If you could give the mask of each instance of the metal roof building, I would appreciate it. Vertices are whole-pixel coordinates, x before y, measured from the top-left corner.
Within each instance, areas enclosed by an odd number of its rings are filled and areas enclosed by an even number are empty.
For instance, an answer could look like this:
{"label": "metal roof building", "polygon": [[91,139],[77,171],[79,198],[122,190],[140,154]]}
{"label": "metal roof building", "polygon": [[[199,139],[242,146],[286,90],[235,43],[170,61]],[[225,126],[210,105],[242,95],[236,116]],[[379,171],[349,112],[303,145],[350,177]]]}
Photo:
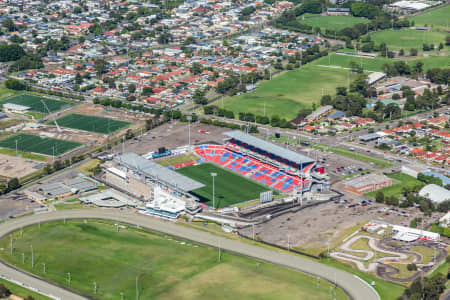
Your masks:
{"label": "metal roof building", "polygon": [[424,186],[419,192],[419,196],[424,197],[429,199],[433,202],[438,204],[447,200],[450,200],[450,191],[446,189],[435,184],[431,184]]}
{"label": "metal roof building", "polygon": [[152,161],[148,160],[137,154],[132,152],[130,152],[117,156],[114,160],[120,165],[134,171],[155,181],[161,182],[171,188],[185,192],[187,192],[201,188],[205,186],[201,183],[183,175],[171,170]]}
{"label": "metal roof building", "polygon": [[281,158],[285,159],[289,161],[297,164],[302,165],[315,162],[314,160],[308,157],[287,149],[283,148],[279,146],[255,137],[251,135],[244,133],[240,131],[232,131],[224,133],[224,135],[264,151],[276,155]]}

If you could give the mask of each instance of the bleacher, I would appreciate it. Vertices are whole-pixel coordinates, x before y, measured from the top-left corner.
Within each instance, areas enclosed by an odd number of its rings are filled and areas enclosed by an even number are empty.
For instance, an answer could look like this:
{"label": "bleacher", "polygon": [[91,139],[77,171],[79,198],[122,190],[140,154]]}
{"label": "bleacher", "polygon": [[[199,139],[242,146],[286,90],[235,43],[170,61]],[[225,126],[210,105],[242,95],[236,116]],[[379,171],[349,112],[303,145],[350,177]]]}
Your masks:
{"label": "bleacher", "polygon": [[194,149],[195,153],[200,156],[202,162],[214,162],[228,169],[241,174],[265,185],[285,193],[291,192],[294,188],[299,190],[302,188],[305,190],[309,189],[311,182],[303,176],[296,175],[271,164],[245,154],[241,153],[242,149],[233,144],[227,144],[226,146],[210,145],[206,145],[196,146]]}

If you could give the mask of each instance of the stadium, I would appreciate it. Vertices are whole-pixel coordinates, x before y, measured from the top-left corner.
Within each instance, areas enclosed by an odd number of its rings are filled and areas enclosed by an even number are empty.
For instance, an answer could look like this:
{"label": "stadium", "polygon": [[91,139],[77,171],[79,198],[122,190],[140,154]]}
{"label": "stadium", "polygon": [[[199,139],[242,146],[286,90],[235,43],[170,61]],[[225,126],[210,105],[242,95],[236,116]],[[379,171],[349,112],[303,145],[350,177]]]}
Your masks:
{"label": "stadium", "polygon": [[[213,144],[203,144],[179,147],[171,151],[163,150],[165,154],[170,155],[169,160],[175,157],[185,155],[189,160],[171,165],[167,167],[160,165],[159,154],[152,155],[159,158],[157,162],[148,159],[151,155],[142,156],[132,152],[120,154],[102,165],[104,171],[99,179],[124,191],[140,201],[142,205],[155,200],[154,192],[155,188],[162,189],[173,198],[166,197],[168,202],[184,201],[188,210],[196,210],[199,205],[205,207],[221,208],[252,200],[259,199],[261,193],[271,191],[277,195],[287,195],[297,197],[304,192],[310,191],[313,183],[324,184],[314,174],[323,174],[323,168],[315,169],[316,162],[308,157],[239,131],[224,132],[225,137],[223,145]],[[212,181],[217,175],[216,184]]]}

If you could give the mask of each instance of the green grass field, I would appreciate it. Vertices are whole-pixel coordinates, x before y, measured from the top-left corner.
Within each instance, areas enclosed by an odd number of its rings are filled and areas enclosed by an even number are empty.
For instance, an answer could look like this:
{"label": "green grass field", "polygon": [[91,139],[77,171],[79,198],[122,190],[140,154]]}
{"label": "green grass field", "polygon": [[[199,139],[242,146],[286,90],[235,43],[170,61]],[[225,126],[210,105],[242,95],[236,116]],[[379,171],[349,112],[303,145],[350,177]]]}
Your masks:
{"label": "green grass field", "polygon": [[323,89],[324,94],[335,94],[335,88],[339,86],[346,86],[348,81],[348,72],[345,70],[325,68],[311,65],[305,65],[304,67],[286,72],[267,81],[261,82],[256,90],[252,92],[228,98],[224,100],[224,107],[237,113],[242,112],[249,112],[263,116],[265,107],[266,115],[269,117],[276,114],[283,118],[292,119],[296,117],[299,110],[304,107],[311,107],[313,103],[319,104]]}
{"label": "green grass field", "polygon": [[365,23],[363,24],[369,23],[369,20],[363,18],[359,18],[351,16],[324,16],[309,14],[305,14],[298,18],[299,22],[310,26],[314,28],[318,27],[322,30],[328,29],[332,30],[336,30],[338,31],[342,29],[347,27],[351,27],[359,23]]}
{"label": "green grass field", "polygon": [[416,48],[421,51],[423,43],[429,44],[433,44],[437,47],[441,42],[445,44],[446,33],[434,31],[427,32],[423,31],[419,31],[412,29],[404,29],[400,30],[389,30],[379,31],[370,35],[372,40],[377,44],[384,43],[391,49],[397,50],[402,49],[408,50],[406,49]]}
{"label": "green grass field", "polygon": [[426,25],[433,28],[434,29],[439,28],[444,29],[448,29],[449,23],[450,10],[450,6],[448,4],[447,6],[416,16],[411,19],[415,22],[415,26],[424,26]]}
{"label": "green grass field", "polygon": [[32,296],[35,300],[48,300],[52,299],[45,296],[32,291],[21,286],[0,278],[0,284],[2,284],[7,288],[9,289],[12,294],[20,297],[24,299],[28,296]]}
{"label": "green grass field", "polygon": [[78,147],[82,145],[81,143],[50,138],[33,135],[25,134],[17,134],[0,141],[0,147],[13,149],[15,153],[16,143],[17,139],[17,147],[19,151],[27,152],[38,153],[46,155],[53,155],[57,156],[67,152]]}
{"label": "green grass field", "polygon": [[[58,126],[64,127],[81,130],[99,133],[104,134],[109,134],[133,124],[129,122],[100,117],[78,114],[69,114],[57,119]],[[54,124],[54,122],[52,121],[49,123]]]}
{"label": "green grass field", "polygon": [[205,163],[199,165],[186,167],[176,170],[178,172],[202,183],[206,186],[204,187],[193,191],[201,200],[205,204],[212,206],[212,178],[210,174],[211,172],[217,173],[217,177],[215,177],[215,206],[219,208],[242,202],[259,198],[260,193],[269,189],[258,183],[252,181],[242,176],[220,167],[214,165],[210,163]]}
{"label": "green grass field", "polygon": [[377,192],[383,192],[385,196],[389,197],[393,196],[398,198],[402,195],[403,187],[411,188],[424,185],[424,183],[418,180],[411,176],[401,173],[394,173],[386,175],[394,180],[392,186],[381,189],[380,190],[371,192],[366,194],[367,196],[375,198]]}
{"label": "green grass field", "polygon": [[[360,58],[341,55],[333,54],[321,58],[311,63],[312,65],[329,66],[333,67],[338,66],[344,68],[349,68],[350,62],[354,62],[363,67],[364,71],[382,71],[383,64],[392,64],[397,61],[400,61],[397,59],[392,59],[381,57],[377,57],[373,59],[365,58]],[[419,61],[423,63],[423,70],[425,71],[432,68],[439,68],[446,67],[450,66],[450,61],[447,56],[430,56],[412,60],[406,60],[407,64],[412,67]]]}
{"label": "green grass field", "polygon": [[21,92],[13,90],[4,87],[0,87],[0,99],[1,99],[5,98],[10,97],[19,93]]}
{"label": "green grass field", "polygon": [[[304,299],[321,300],[329,299],[331,283],[321,280],[317,287],[317,279],[294,271],[222,251],[221,263],[218,263],[218,250],[167,236],[130,228],[117,231],[113,222],[89,220],[86,225],[82,220],[70,220],[65,224],[61,221],[24,228],[22,238],[19,232],[13,233],[14,243],[13,256],[9,250],[9,237],[0,241],[0,247],[6,251],[0,251],[0,257],[9,263],[48,280],[77,291],[93,299],[120,300],[123,292],[123,299],[136,299],[136,276],[138,281],[139,299],[193,299],[197,300],[224,299],[268,299]],[[34,247],[34,268],[31,267],[31,254],[30,245]],[[347,299],[346,295],[338,288],[337,299]],[[94,281],[97,286],[97,294],[94,294]],[[46,263],[46,273],[43,272],[43,263]],[[70,286],[68,282],[68,271],[71,277]],[[25,263],[21,261],[24,252]]]}
{"label": "green grass field", "polygon": [[165,166],[172,166],[178,164],[194,161],[196,161],[200,158],[193,154],[183,154],[174,157],[170,157],[170,158],[158,161],[156,162],[159,164]]}
{"label": "green grass field", "polygon": [[27,106],[30,107],[31,111],[40,113],[47,114],[48,112],[44,105],[42,104],[41,100],[43,100],[48,108],[50,112],[54,112],[73,106],[73,104],[69,102],[61,101],[28,94],[18,95],[7,99],[2,101],[1,104],[10,103]]}

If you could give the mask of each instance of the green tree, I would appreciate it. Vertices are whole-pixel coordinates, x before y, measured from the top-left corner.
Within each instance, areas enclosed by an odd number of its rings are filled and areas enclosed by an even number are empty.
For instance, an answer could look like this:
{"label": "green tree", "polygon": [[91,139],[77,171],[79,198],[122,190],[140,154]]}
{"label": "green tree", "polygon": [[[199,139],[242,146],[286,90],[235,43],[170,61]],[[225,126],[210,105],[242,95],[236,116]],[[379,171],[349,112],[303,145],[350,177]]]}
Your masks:
{"label": "green tree", "polygon": [[384,193],[380,191],[379,190],[376,194],[376,202],[379,203],[384,203],[385,200]]}

